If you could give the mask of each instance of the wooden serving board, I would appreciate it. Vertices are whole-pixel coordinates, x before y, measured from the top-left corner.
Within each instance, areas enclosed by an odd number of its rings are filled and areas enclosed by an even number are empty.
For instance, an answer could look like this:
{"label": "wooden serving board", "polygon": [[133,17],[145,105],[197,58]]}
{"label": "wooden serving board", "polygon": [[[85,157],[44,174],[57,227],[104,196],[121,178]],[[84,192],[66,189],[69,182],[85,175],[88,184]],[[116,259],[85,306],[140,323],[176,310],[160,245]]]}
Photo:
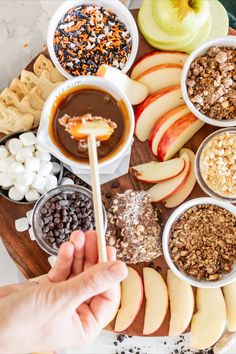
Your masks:
{"label": "wooden serving board", "polygon": [[[24,216],[28,210],[32,209],[34,205],[21,205],[11,202],[0,196],[0,235],[6,248],[20,270],[26,278],[32,278],[47,273],[50,268],[48,261],[48,254],[41,250],[37,243],[30,240],[28,232],[18,233],[15,229],[15,220]],[[112,188],[112,182],[108,182],[102,186],[103,201],[106,208],[109,207],[110,198],[105,197],[108,192],[112,198],[118,192],[123,192],[128,189],[141,190],[146,190],[148,186],[139,182],[131,175],[128,174],[117,179],[119,186],[115,189]],[[131,166],[147,162],[151,160],[156,160],[156,158],[152,153],[147,143],[141,143],[135,138],[132,149],[131,160]],[[206,125],[185,145],[195,152],[203,140],[217,128]],[[130,335],[142,335],[145,300],[136,321],[127,329],[126,333]],[[153,262],[155,266],[165,279],[168,267],[162,255]],[[152,336],[164,336],[168,335],[168,331],[170,315],[169,310],[166,317],[159,330],[152,334]],[[148,45],[140,33],[140,43],[137,58],[154,50]],[[205,195],[197,184],[188,199],[191,199]],[[174,209],[167,209],[161,206],[162,214],[163,225]],[[150,264],[141,263],[133,267],[142,275],[142,268]],[[35,59],[25,68],[32,71]],[[113,322],[106,329],[113,331]],[[137,10],[132,10],[135,20],[137,16]]]}

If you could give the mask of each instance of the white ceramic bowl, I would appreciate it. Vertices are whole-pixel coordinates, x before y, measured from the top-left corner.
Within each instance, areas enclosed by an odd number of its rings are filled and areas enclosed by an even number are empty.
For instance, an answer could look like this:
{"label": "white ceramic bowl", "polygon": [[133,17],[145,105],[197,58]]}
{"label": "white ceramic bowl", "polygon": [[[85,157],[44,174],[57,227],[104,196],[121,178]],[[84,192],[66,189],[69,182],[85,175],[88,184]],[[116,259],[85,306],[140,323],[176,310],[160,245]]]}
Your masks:
{"label": "white ceramic bowl", "polygon": [[60,71],[62,75],[69,79],[73,78],[60,64],[56,56],[53,43],[54,35],[57,26],[60,21],[67,11],[72,8],[84,4],[89,4],[101,6],[114,12],[118,17],[127,27],[131,34],[132,42],[132,47],[130,55],[122,71],[122,72],[127,73],[134,61],[136,57],[138,49],[139,39],[138,31],[136,23],[132,15],[128,9],[118,0],[67,0],[59,7],[53,15],[49,24],[47,35],[47,47],[51,58],[56,68]]}
{"label": "white ceramic bowl", "polygon": [[190,54],[184,65],[182,73],[181,82],[181,87],[184,101],[192,113],[201,120],[206,123],[214,126],[223,127],[229,127],[236,126],[236,119],[232,120],[221,120],[213,119],[203,114],[198,110],[197,110],[195,106],[191,101],[188,94],[187,89],[186,81],[189,70],[192,63],[197,57],[205,54],[210,47],[217,46],[228,46],[236,48],[236,36],[224,36],[226,37],[221,37],[213,39],[204,43]]}
{"label": "white ceramic bowl", "polygon": [[99,90],[102,90],[113,96],[115,100],[119,101],[120,99],[124,103],[127,113],[128,122],[125,134],[126,134],[126,138],[117,151],[109,158],[99,163],[99,170],[112,164],[123,156],[126,150],[132,143],[134,130],[134,112],[130,103],[126,95],[117,87],[107,80],[94,76],[80,76],[70,80],[66,80],[52,92],[45,103],[41,116],[41,120],[39,125],[37,137],[40,144],[46,147],[49,152],[65,164],[69,166],[74,170],[90,170],[89,163],[84,163],[75,161],[65,156],[61,151],[53,142],[49,133],[49,121],[55,100],[60,96],[65,93],[73,87],[83,88],[84,87],[92,87]]}
{"label": "white ceramic bowl", "polygon": [[185,211],[194,206],[202,204],[211,204],[216,205],[225,209],[232,213],[236,218],[236,207],[231,204],[227,202],[207,197],[193,199],[185,203],[180,206],[172,213],[167,222],[164,229],[162,239],[162,244],[164,256],[167,263],[169,267],[178,278],[195,287],[200,288],[218,288],[226,285],[236,280],[236,263],[233,267],[233,270],[228,274],[223,275],[221,279],[217,281],[207,281],[203,280],[199,281],[195,280],[195,278],[189,276],[177,268],[173,261],[169,251],[169,239],[171,231],[172,226],[181,216]]}

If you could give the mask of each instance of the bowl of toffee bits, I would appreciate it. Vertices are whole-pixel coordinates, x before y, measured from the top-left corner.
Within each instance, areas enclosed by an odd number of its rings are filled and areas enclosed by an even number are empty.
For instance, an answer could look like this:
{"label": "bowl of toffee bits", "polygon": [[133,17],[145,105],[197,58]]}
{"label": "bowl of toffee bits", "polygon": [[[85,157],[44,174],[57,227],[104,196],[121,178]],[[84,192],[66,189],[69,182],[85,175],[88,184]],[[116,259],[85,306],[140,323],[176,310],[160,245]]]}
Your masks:
{"label": "bowl of toffee bits", "polygon": [[184,66],[182,74],[181,85],[184,101],[195,116],[206,123],[214,126],[223,127],[229,127],[236,126],[236,36],[226,36],[224,37],[216,38],[205,43],[191,53]]}
{"label": "bowl of toffee bits", "polygon": [[120,1],[100,0],[95,1],[91,0],[78,0],[76,1],[65,1],[57,10],[54,14],[50,22],[48,30],[47,41],[48,50],[51,58],[58,70],[68,79],[82,75],[96,75],[99,65],[106,64],[121,70],[126,73],[130,68],[134,61],[138,50],[138,32],[136,24],[130,12]]}
{"label": "bowl of toffee bits", "polygon": [[[52,255],[57,255],[59,248],[64,242],[69,240],[71,233],[76,230],[81,230],[84,232],[95,229],[95,222],[93,206],[92,193],[89,189],[76,185],[64,185],[53,189],[40,198],[35,205],[32,218],[32,224],[37,243],[43,250]],[[103,206],[103,212],[105,231],[107,226],[107,220],[105,208]]]}
{"label": "bowl of toffee bits", "polygon": [[229,203],[208,197],[204,197],[191,200],[183,204],[174,211],[169,218],[164,228],[162,242],[164,256],[168,265],[177,277],[193,286],[201,288],[216,288],[224,286],[232,282],[236,279],[236,207]]}

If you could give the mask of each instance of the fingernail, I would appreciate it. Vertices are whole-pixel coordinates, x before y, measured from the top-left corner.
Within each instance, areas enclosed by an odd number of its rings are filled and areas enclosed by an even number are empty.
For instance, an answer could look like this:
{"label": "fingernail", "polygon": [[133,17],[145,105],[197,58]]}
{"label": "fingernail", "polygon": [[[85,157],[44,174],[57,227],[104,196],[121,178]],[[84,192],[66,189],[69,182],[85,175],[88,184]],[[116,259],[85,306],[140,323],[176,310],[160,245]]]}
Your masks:
{"label": "fingernail", "polygon": [[128,271],[126,266],[125,263],[124,263],[120,261],[114,261],[109,268],[109,272],[115,280],[120,281],[124,280],[127,277]]}

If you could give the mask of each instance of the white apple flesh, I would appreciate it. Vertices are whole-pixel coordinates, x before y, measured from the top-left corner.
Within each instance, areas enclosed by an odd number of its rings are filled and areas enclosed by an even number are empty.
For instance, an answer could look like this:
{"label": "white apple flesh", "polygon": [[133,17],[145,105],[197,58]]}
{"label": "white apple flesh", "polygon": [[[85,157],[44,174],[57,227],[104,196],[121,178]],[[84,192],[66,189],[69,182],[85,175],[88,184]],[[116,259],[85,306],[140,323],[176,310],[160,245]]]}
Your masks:
{"label": "white apple flesh", "polygon": [[186,330],[189,325],[191,321],[194,309],[194,297],[193,290],[191,286],[185,282],[181,280],[170,270],[168,270],[167,277],[167,282],[168,290],[170,301],[170,313],[171,315],[168,336],[178,336]]}
{"label": "white apple flesh", "polygon": [[214,288],[210,289],[202,288],[198,288],[197,291],[196,296],[197,312],[193,316],[191,326],[190,344],[193,349],[202,350],[206,349],[210,347],[216,343],[222,335],[225,329],[226,321],[226,308],[224,298],[222,292],[220,288]]}
{"label": "white apple flesh", "polygon": [[127,96],[131,104],[134,105],[140,104],[142,102],[147,98],[149,92],[147,87],[143,84],[134,80],[130,79],[127,75],[123,73],[119,70],[110,66],[104,64],[99,67],[99,68],[96,75],[102,77],[122,89]]}
{"label": "white apple flesh", "polygon": [[168,293],[166,284],[161,275],[157,271],[152,268],[144,267],[143,270],[143,275],[145,298],[146,298],[145,313],[144,320],[143,335],[149,335],[157,331],[163,322],[165,318],[168,308]]}
{"label": "white apple flesh", "polygon": [[233,282],[223,287],[223,292],[225,300],[227,313],[227,326],[229,331],[232,332],[236,332],[236,281]]}
{"label": "white apple flesh", "polygon": [[168,64],[161,64],[147,70],[138,76],[136,79],[138,82],[144,85],[148,88],[150,94],[155,92],[159,90],[170,86],[179,85],[181,81],[181,77],[183,66],[179,64],[171,64],[166,63]]}
{"label": "white apple flesh", "polygon": [[143,298],[143,285],[142,280],[140,276],[137,271],[130,267],[128,267],[128,277],[122,282],[121,287],[121,305],[116,317],[114,330],[117,332],[121,332],[127,329],[134,321],[138,314],[142,304]]}
{"label": "white apple flesh", "polygon": [[178,175],[183,171],[185,166],[185,162],[184,159],[180,158],[176,158],[168,161],[162,162],[151,161],[147,163],[135,166],[130,169],[132,174],[139,180],[146,183],[156,183],[168,180]]}

